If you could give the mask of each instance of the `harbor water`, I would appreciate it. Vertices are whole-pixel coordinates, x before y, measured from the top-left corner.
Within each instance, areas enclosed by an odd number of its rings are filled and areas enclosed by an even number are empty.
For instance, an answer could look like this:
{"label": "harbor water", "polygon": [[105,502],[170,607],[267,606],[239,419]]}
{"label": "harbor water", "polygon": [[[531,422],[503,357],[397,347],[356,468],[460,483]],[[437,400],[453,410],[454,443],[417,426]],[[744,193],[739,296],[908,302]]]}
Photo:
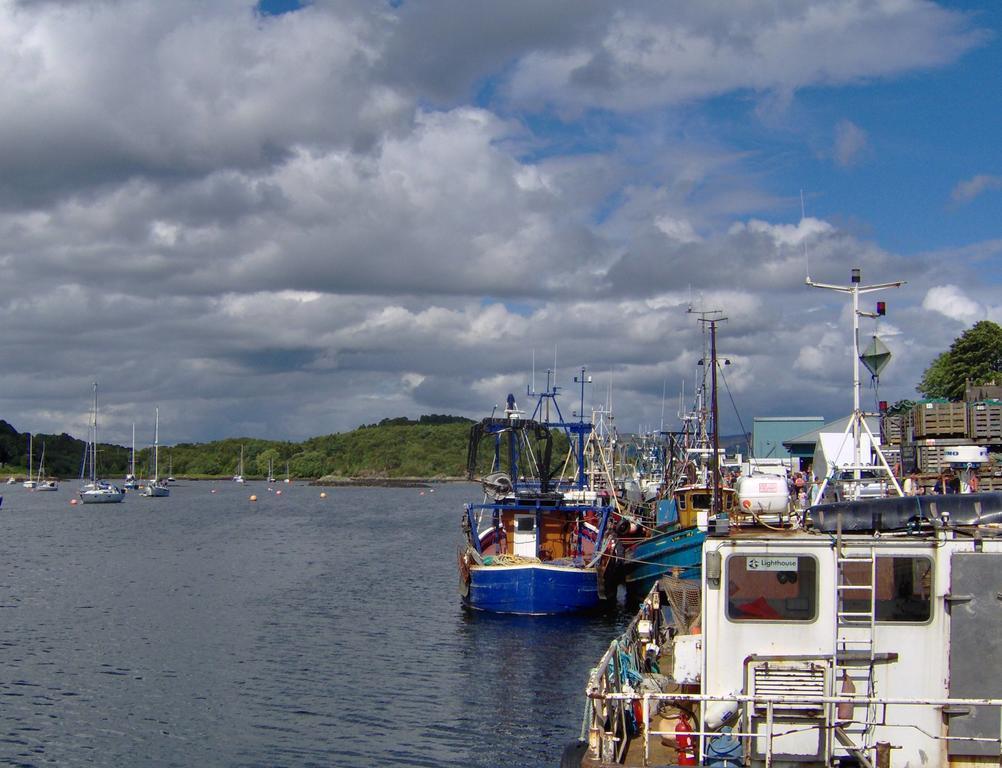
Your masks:
{"label": "harbor water", "polygon": [[472,613],[460,606],[456,564],[461,506],[478,492],[470,483],[425,488],[320,488],[300,484],[177,482],[165,500],[129,494],[121,505],[70,505],[79,484],[66,482],[53,494],[0,485],[0,765],[184,766],[556,766],[563,748],[580,730],[587,672],[627,620],[622,610],[586,617],[509,617]]}

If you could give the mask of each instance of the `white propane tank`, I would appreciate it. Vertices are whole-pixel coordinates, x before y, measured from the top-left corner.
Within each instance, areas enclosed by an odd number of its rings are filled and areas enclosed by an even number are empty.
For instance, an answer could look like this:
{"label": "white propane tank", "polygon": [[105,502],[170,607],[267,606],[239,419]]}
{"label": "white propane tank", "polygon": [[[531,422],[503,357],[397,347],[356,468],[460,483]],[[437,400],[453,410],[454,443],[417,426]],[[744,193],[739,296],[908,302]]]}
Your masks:
{"label": "white propane tank", "polygon": [[738,478],[736,485],[737,498],[740,511],[748,514],[753,512],[757,515],[767,514],[771,516],[782,515],[788,510],[789,493],[786,479],[777,475],[755,474],[748,476],[742,476]]}

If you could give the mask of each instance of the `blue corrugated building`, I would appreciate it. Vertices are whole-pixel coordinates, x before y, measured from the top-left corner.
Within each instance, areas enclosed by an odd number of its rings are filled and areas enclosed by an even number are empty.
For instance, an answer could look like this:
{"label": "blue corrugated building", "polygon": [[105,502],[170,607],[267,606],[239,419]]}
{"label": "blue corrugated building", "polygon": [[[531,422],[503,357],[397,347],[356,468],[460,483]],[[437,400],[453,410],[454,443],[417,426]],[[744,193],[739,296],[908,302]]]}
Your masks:
{"label": "blue corrugated building", "polygon": [[782,444],[790,439],[819,428],[825,424],[824,418],[820,416],[793,416],[789,417],[755,417],[753,421],[753,456],[757,459],[789,459],[793,454]]}

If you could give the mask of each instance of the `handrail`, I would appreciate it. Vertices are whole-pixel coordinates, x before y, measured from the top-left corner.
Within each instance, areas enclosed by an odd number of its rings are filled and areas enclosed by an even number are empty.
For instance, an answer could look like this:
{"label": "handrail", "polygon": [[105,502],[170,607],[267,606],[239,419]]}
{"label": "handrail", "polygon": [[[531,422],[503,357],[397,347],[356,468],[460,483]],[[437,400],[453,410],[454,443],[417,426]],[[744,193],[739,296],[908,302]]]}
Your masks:
{"label": "handrail", "polygon": [[[645,762],[649,759],[651,737],[675,736],[675,731],[659,731],[651,729],[652,714],[658,712],[657,703],[699,702],[733,702],[766,706],[765,733],[732,729],[730,736],[761,739],[765,737],[769,753],[775,738],[797,732],[838,727],[844,723],[829,722],[823,715],[809,724],[789,727],[777,732],[771,713],[775,706],[795,704],[805,708],[823,708],[841,703],[870,706],[983,707],[997,707],[1002,723],[1002,698],[919,698],[842,695],[772,695],[675,693],[603,691],[592,688],[588,691],[582,735],[589,743],[589,749],[597,759],[607,752],[604,742],[611,741],[617,757],[625,753],[627,734],[621,730],[607,731],[600,724],[607,722],[600,711],[600,704],[611,705],[617,715],[625,712],[638,699],[642,704],[642,721],[638,729],[643,738]],[[929,733],[914,723],[873,722],[854,720],[858,724],[915,730],[937,741],[999,744],[1002,755],[1002,737],[964,736],[947,736]],[[702,737],[718,735],[719,731],[705,730],[693,725],[690,735]],[[592,670],[590,682],[603,678],[601,665]],[[605,661],[619,643],[613,643],[601,661]],[[609,659],[618,667],[618,654]],[[607,720],[616,726],[619,717]]]}

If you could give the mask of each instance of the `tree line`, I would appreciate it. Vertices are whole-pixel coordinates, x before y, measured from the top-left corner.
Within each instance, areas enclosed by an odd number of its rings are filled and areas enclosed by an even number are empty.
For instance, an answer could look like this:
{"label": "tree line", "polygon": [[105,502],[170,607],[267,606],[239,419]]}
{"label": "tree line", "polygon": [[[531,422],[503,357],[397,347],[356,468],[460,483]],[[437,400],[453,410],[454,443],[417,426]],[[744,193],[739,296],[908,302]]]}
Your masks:
{"label": "tree line", "polygon": [[[275,441],[253,438],[231,438],[205,443],[184,443],[160,447],[160,476],[166,476],[170,472],[179,477],[229,477],[237,472],[242,448],[245,476],[265,478],[271,470],[277,478],[312,479],[328,476],[360,478],[456,478],[464,476],[467,442],[472,421],[462,417],[431,415],[415,419],[385,419],[378,424],[362,426],[352,431],[311,438],[301,442]],[[36,434],[33,439],[33,461],[36,471],[44,443],[46,475],[65,479],[81,476],[86,442],[64,433],[60,435]],[[5,421],[0,421],[0,472],[23,475],[28,465],[29,438]],[[130,469],[131,449],[113,444],[98,443],[98,465],[100,474],[105,478],[123,477]],[[136,450],[136,474],[142,478],[152,475],[152,447]]]}

